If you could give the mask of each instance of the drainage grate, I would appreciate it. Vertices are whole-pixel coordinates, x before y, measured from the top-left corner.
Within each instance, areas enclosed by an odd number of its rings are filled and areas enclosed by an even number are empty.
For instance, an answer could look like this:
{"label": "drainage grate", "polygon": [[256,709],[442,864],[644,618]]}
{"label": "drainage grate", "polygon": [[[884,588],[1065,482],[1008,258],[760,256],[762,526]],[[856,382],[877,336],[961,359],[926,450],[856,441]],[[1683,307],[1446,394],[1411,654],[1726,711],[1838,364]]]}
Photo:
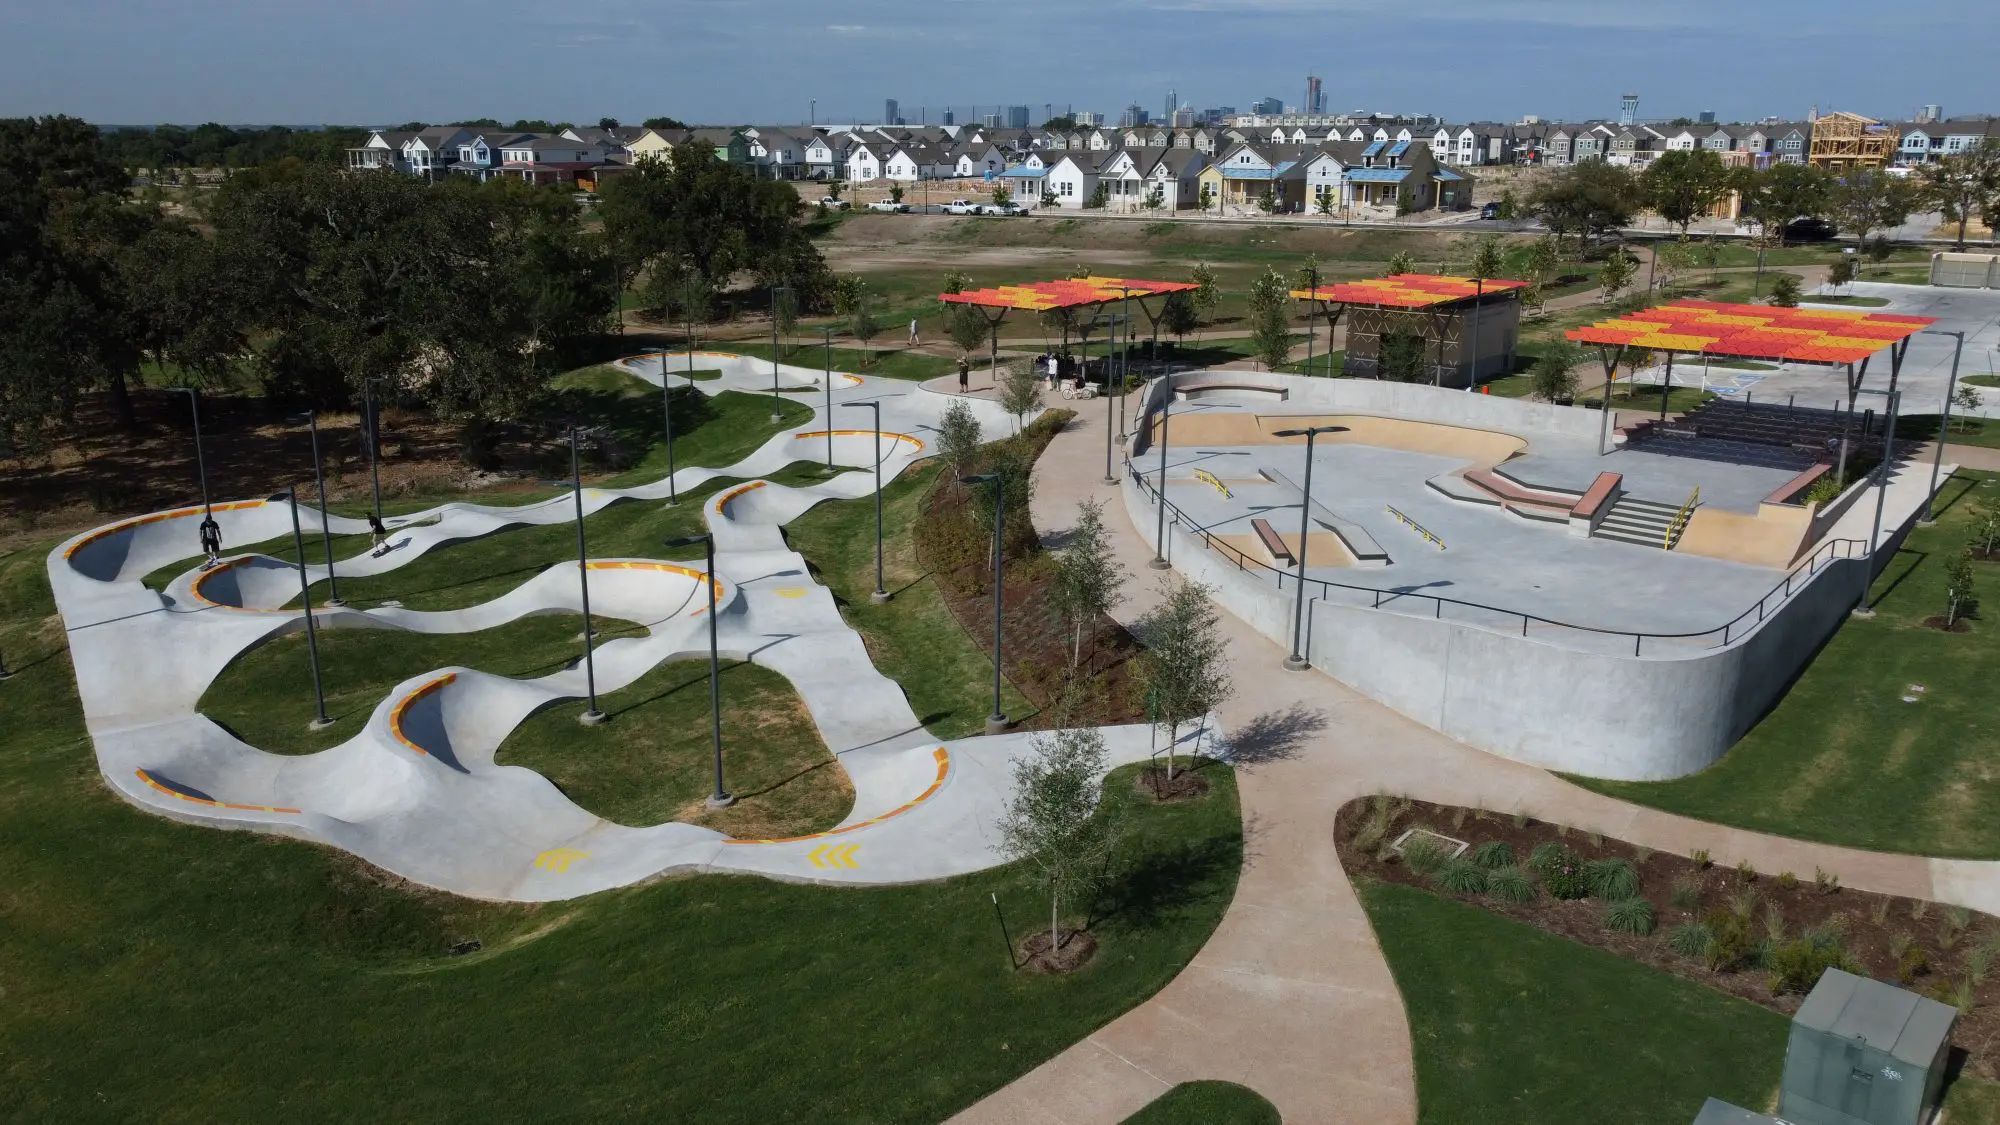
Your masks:
{"label": "drainage grate", "polygon": [[1419,835],[1427,836],[1437,841],[1446,848],[1449,858],[1455,859],[1463,855],[1469,846],[1467,842],[1455,839],[1434,831],[1422,828],[1408,829],[1391,843],[1391,849],[1400,854],[1405,848],[1410,840]]}

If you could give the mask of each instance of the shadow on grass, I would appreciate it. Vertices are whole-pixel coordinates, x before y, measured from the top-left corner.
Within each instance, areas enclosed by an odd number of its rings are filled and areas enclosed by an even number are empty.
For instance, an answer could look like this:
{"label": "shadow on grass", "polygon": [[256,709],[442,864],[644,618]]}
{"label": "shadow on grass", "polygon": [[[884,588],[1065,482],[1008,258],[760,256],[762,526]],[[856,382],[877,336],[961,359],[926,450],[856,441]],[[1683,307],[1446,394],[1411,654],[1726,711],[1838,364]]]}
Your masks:
{"label": "shadow on grass", "polygon": [[1209,896],[1215,876],[1242,863],[1242,848],[1236,840],[1211,838],[1185,842],[1148,853],[1139,863],[1114,877],[1093,903],[1085,928],[1094,929],[1115,919],[1137,929],[1149,929]]}
{"label": "shadow on grass", "polygon": [[[1918,551],[1907,548],[1900,548],[1871,586],[1870,606],[1879,606],[1891,596],[1930,556],[1928,552]],[[1882,579],[1894,570],[1895,574],[1885,586],[1881,585]],[[1879,592],[1872,592],[1879,588]]]}

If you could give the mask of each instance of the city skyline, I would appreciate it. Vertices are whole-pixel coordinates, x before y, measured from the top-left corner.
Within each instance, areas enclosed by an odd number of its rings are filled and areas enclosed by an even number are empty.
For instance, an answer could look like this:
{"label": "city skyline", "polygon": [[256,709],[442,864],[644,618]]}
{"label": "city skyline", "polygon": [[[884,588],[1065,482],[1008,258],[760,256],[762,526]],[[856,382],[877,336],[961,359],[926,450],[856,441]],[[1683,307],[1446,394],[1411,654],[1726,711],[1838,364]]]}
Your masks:
{"label": "city skyline", "polygon": [[[1247,105],[1266,97],[1302,109],[1307,75],[1320,76],[1327,113],[1367,110],[1434,113],[1449,121],[1616,117],[1620,93],[1641,91],[1649,120],[1716,112],[1719,120],[1804,116],[1811,105],[1906,120],[1926,104],[1941,103],[1948,114],[1997,111],[1979,59],[1950,45],[1989,42],[2000,27],[2000,9],[1972,0],[1910,0],[1889,23],[1857,9],[1828,11],[1790,0],[1749,7],[1698,0],[1668,10],[1557,0],[1438,3],[1418,12],[1380,0],[1116,0],[1084,11],[1031,0],[1003,21],[967,21],[950,9],[910,9],[881,0],[853,0],[834,6],[728,0],[641,10],[626,0],[584,0],[558,14],[514,0],[499,0],[476,21],[440,0],[295,11],[246,7],[233,0],[193,0],[170,11],[141,10],[123,0],[83,0],[0,14],[0,31],[18,50],[0,79],[0,115],[67,113],[106,123],[382,123],[479,117],[638,121],[657,115],[710,124],[869,121],[894,97],[907,121],[938,123],[944,108],[1029,106],[1036,116],[1048,102],[1111,115],[1132,104],[1158,108],[1172,89],[1180,106]],[[1423,66],[1402,54],[1347,48],[1360,24],[1377,40],[1424,35]],[[1076,34],[1045,40],[1035,31],[1040,10],[1075,21]],[[1019,59],[1000,68],[967,65],[968,50]],[[506,65],[521,43],[540,44],[531,66]],[[189,61],[219,55],[228,65],[190,68]],[[787,51],[815,59],[812,66],[783,63]],[[439,54],[424,46],[448,40],[463,47]]]}

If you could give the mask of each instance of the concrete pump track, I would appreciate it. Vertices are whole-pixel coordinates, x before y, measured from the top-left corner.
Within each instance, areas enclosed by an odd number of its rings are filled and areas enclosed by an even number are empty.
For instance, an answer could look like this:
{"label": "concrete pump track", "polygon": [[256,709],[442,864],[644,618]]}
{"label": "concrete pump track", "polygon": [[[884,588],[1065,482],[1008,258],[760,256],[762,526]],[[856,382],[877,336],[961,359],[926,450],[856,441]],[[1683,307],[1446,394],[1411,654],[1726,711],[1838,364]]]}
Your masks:
{"label": "concrete pump track", "polygon": [[[351,739],[314,755],[277,755],[249,746],[196,710],[204,691],[244,651],[305,627],[297,565],[256,554],[225,555],[220,566],[179,574],[162,594],[145,587],[142,577],[189,555],[203,510],[199,505],[120,521],[69,539],[50,553],[47,570],[68,634],[83,708],[104,778],[128,802],[179,821],[299,837],[338,847],[413,882],[477,898],[523,901],[563,900],[677,871],[739,871],[788,880],[862,885],[932,880],[1001,864],[995,828],[1026,733],[941,741],[924,730],[899,686],[876,671],[862,642],[780,529],[820,501],[869,496],[874,474],[849,471],[820,484],[792,488],[758,479],[796,461],[833,457],[838,466],[867,469],[876,453],[872,419],[843,403],[880,402],[884,482],[925,456],[949,397],[910,383],[835,373],[828,418],[823,373],[779,364],[776,378],[794,390],[810,384],[814,421],[778,435],[735,466],[680,469],[673,482],[682,491],[723,475],[745,481],[705,499],[702,515],[716,542],[716,575],[697,563],[590,558],[591,612],[643,624],[650,634],[601,642],[594,653],[597,691],[617,691],[664,661],[708,654],[708,581],[715,581],[719,646],[725,656],[770,668],[789,679],[855,791],[851,815],[829,831],[785,839],[737,839],[685,822],[629,827],[587,813],[534,770],[494,762],[507,734],[536,710],[586,694],[582,661],[538,680],[517,680],[466,668],[438,668],[395,686]],[[475,632],[536,613],[581,612],[577,563],[555,564],[504,595],[474,607],[442,612],[327,606],[312,611],[317,628],[395,628],[433,634]],[[572,522],[576,501],[568,494],[518,507],[452,503],[387,521],[392,550],[338,561],[338,575],[362,577],[400,567],[434,549],[514,527]],[[261,543],[292,530],[292,506],[282,497],[214,504],[225,543]],[[707,394],[771,389],[771,362],[711,352],[697,360],[721,378],[686,382]],[[628,489],[583,489],[582,510],[669,498],[667,479]],[[1155,750],[1146,726],[1105,729],[1113,766],[1143,759]],[[686,356],[632,356],[618,366],[656,387]],[[1008,433],[1014,422],[990,402],[969,400],[987,433]],[[365,521],[333,517],[334,533],[365,533]],[[326,568],[312,565],[306,579],[321,584]]]}

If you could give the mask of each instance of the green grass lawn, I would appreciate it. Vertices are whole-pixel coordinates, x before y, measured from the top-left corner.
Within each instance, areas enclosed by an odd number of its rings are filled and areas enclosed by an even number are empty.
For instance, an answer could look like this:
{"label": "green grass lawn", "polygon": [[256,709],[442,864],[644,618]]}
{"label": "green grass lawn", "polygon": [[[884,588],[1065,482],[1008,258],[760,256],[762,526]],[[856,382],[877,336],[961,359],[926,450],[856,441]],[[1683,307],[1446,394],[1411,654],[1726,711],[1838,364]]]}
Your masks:
{"label": "green grass lawn", "polygon": [[1788,1028],[1784,1016],[1677,977],[1417,888],[1366,881],[1357,887],[1407,1008],[1415,1059],[1420,1125],[1535,1125],[1590,1122],[1594,1125],[1687,1125],[1710,1095],[1753,1109],[1769,1108],[1775,1100]]}
{"label": "green grass lawn", "polygon": [[1278,1125],[1282,1118],[1271,1103],[1253,1090],[1232,1082],[1205,1080],[1181,1083],[1171,1088],[1154,1101],[1126,1119],[1124,1125]]}
{"label": "green grass lawn", "polygon": [[[919,565],[911,531],[919,515],[921,501],[939,469],[932,462],[908,471],[884,489],[884,576],[892,600],[878,607],[868,597],[875,588],[873,498],[822,504],[786,525],[787,541],[811,563],[816,578],[834,593],[846,621],[863,637],[876,668],[902,686],[919,720],[941,739],[978,734],[991,710],[991,657],[965,632],[952,615],[934,578]],[[1033,713],[1034,707],[1009,683],[1003,682],[1002,707],[1011,719],[1019,720]]]}
{"label": "green grass lawn", "polygon": [[[1873,587],[1878,613],[1873,620],[1848,619],[1808,666],[1784,698],[1714,766],[1696,775],[1666,782],[1613,782],[1573,777],[1577,783],[1607,794],[1693,817],[1777,834],[1882,851],[1976,858],[2000,858],[2000,790],[1990,783],[2000,737],[1991,720],[1991,685],[2000,674],[2000,627],[1982,616],[1966,634],[1944,634],[1919,623],[1946,610],[1943,573],[1947,558],[1968,540],[1974,499],[2000,488],[1992,475],[1962,471],[1941,486],[1942,517],[1934,528],[1916,528]],[[2000,589],[2000,567],[1975,561],[1977,582]],[[1920,703],[1904,703],[1905,694],[1919,694]]]}
{"label": "green grass lawn", "polygon": [[1802,303],[1809,305],[1836,305],[1879,308],[1889,306],[1892,302],[1884,298],[1847,294],[1809,294],[1802,298]]}
{"label": "green grass lawn", "polygon": [[640,827],[677,819],[701,824],[738,837],[764,838],[800,835],[833,827],[852,809],[852,785],[821,739],[801,698],[782,675],[754,664],[725,662],[720,676],[726,787],[739,801],[728,808],[711,812],[701,802],[714,790],[707,663],[706,658],[663,663],[626,688],[598,697],[607,722],[588,728],[576,721],[581,704],[562,704],[534,714],[507,736],[495,758],[500,764],[524,766],[544,774],[581,807],[620,824]]}
{"label": "green grass lawn", "polygon": [[[2000,448],[2000,420],[1964,416],[1955,409],[1951,420],[1948,444],[1986,448]],[[1899,440],[1929,441],[1937,436],[1941,420],[1939,415],[1911,415],[1899,418],[1897,429]],[[1994,385],[2000,385],[1997,379]]]}
{"label": "green grass lawn", "polygon": [[[875,347],[868,349],[837,346],[832,349],[831,362],[834,371],[905,380],[925,380],[952,373],[957,369],[955,357],[906,350],[902,344],[907,338],[906,322],[885,325],[881,334],[871,341]],[[803,342],[787,346],[780,363],[820,370],[825,365],[826,351],[820,344]],[[771,353],[770,343],[746,340],[715,340],[712,346],[717,350],[769,359]]]}
{"label": "green grass lawn", "polygon": [[[0,558],[0,648],[20,674],[0,686],[0,863],[9,874],[0,944],[0,1120],[18,1121],[202,1123],[288,1121],[698,1120],[713,1123],[938,1121],[1018,1076],[1157,991],[1205,942],[1232,896],[1243,847],[1232,776],[1217,768],[1212,799],[1181,805],[1143,805],[1125,772],[1106,785],[1109,801],[1135,809],[1111,885],[1094,914],[1102,950],[1095,965],[1065,980],[1013,972],[988,894],[997,894],[1014,936],[1047,910],[1020,866],[910,887],[841,890],[722,875],[674,879],[539,907],[476,902],[411,887],[332,850],[267,836],[185,826],[131,807],[105,789],[85,735],[42,563],[51,541]],[[446,946],[474,938],[482,952],[450,958]]]}
{"label": "green grass lawn", "polygon": [[1279,369],[1281,373],[1312,375],[1326,377],[1341,376],[1344,372],[1345,349],[1338,349],[1329,354],[1314,354],[1309,371],[1305,359],[1284,364]]}
{"label": "green grass lawn", "polygon": [[[613,476],[587,481],[601,487],[626,487],[659,479],[666,475],[667,462],[660,389],[616,368],[599,367],[566,374],[557,380],[544,416],[575,418],[578,424],[611,430],[628,462]],[[725,467],[750,455],[779,433],[805,424],[814,417],[811,407],[782,397],[775,402],[782,420],[772,423],[772,396],[725,390],[712,398],[679,384],[673,398],[675,467]],[[568,478],[567,450],[558,463],[547,466],[552,476]]]}
{"label": "green grass lawn", "polygon": [[[1636,386],[1620,386],[1611,397],[1611,406],[1617,410],[1658,413],[1661,408],[1661,395],[1657,387],[1640,384]],[[1716,397],[1713,393],[1695,388],[1676,386],[1667,393],[1666,412],[1671,413],[1685,413]],[[1577,401],[1597,402],[1603,398],[1603,390],[1600,373],[1598,385],[1580,390]]]}
{"label": "green grass lawn", "polygon": [[[581,614],[554,614],[527,617],[481,632],[445,635],[409,633],[385,629],[322,629],[317,633],[321,675],[331,727],[315,732],[307,728],[316,715],[307,639],[302,632],[279,638],[240,655],[204,692],[199,710],[250,744],[276,754],[305,754],[325,749],[355,736],[375,708],[397,684],[431,670],[456,665],[516,678],[539,678],[582,660]],[[598,641],[644,633],[633,624],[592,614]],[[579,703],[567,709],[572,717],[584,707]]]}

